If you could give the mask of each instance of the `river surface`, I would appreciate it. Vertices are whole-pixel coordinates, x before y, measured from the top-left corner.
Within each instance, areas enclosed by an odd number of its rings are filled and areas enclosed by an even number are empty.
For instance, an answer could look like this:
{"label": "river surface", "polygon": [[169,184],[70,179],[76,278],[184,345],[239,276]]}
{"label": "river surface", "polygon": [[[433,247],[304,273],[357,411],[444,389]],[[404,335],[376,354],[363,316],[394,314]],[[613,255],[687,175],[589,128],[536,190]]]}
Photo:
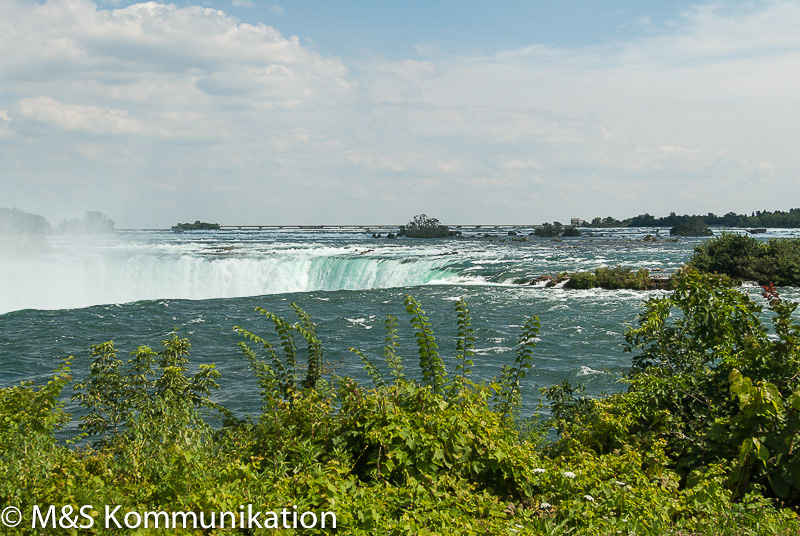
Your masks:
{"label": "river surface", "polygon": [[[113,339],[124,357],[141,344],[155,347],[175,330],[192,341],[192,364],[215,363],[222,375],[215,399],[240,415],[259,411],[258,389],[236,344],[242,338],[233,331],[235,324],[264,335],[275,335],[270,324],[253,310],[259,306],[294,320],[289,304],[297,303],[315,319],[328,363],[335,372],[368,381],[356,356],[347,350],[356,346],[381,361],[386,314],[398,316],[407,370],[414,375],[417,362],[412,333],[402,301],[406,293],[416,298],[429,315],[442,355],[448,358],[455,353],[455,301],[463,297],[470,307],[476,339],[475,376],[485,380],[498,374],[503,364],[512,363],[518,331],[528,315],[538,315],[542,325],[531,374],[523,381],[524,410],[530,413],[539,401],[539,389],[564,380],[584,383],[590,393],[623,389],[617,378],[629,368],[631,355],[623,352],[625,326],[634,323],[645,299],[662,294],[658,291],[544,289],[519,283],[536,276],[619,265],[672,272],[689,259],[696,244],[705,239],[685,238],[668,242],[668,229],[659,229],[657,242],[641,240],[655,229],[600,229],[562,240],[528,237],[529,228],[464,228],[462,239],[426,240],[373,238],[372,232],[359,229],[314,230],[210,231],[185,232],[130,230],[102,236],[50,236],[36,243],[8,248],[0,259],[0,387],[26,380],[44,382],[62,357],[74,356],[73,373],[79,379],[88,371],[90,345]],[[775,230],[758,237],[798,236],[798,230]],[[787,298],[800,299],[797,289],[785,289]]]}

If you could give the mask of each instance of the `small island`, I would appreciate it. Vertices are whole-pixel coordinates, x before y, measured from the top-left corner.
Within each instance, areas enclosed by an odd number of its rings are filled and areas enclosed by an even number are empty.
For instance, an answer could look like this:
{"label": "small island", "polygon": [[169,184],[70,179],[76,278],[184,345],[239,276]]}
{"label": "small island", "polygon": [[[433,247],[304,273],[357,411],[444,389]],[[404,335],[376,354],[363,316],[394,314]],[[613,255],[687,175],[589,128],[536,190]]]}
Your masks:
{"label": "small island", "polygon": [[707,224],[700,217],[694,217],[686,221],[679,223],[670,229],[670,235],[675,236],[711,236],[713,233]]}
{"label": "small island", "polygon": [[179,223],[171,227],[172,231],[182,232],[183,231],[206,230],[220,230],[220,224],[214,223],[202,222],[198,220],[193,223]]}
{"label": "small island", "polygon": [[448,226],[442,225],[438,219],[429,217],[425,214],[420,214],[415,216],[407,225],[400,226],[399,231],[397,236],[404,236],[412,238],[446,238],[457,234],[450,230]]}
{"label": "small island", "polygon": [[580,231],[574,225],[566,226],[556,220],[554,223],[545,222],[534,230],[533,235],[540,237],[572,237],[581,235]]}

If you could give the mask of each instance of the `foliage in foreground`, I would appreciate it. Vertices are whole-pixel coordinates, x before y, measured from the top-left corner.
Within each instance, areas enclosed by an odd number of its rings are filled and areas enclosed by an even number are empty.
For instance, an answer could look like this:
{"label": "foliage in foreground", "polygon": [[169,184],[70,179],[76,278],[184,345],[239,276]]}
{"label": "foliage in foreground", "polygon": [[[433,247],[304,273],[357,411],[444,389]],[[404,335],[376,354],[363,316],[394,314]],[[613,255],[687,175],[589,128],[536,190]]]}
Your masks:
{"label": "foliage in foreground", "polygon": [[[307,314],[295,305],[296,323],[260,309],[275,335],[271,338],[238,326],[241,349],[260,385],[263,405],[260,415],[238,420],[209,399],[219,377],[213,366],[202,366],[196,374],[188,374],[188,341],[172,336],[159,351],[140,346],[125,363],[110,342],[94,347],[89,377],[76,385],[76,400],[88,411],[80,424],[93,443],[62,445],[53,436],[69,420],[58,397],[70,381],[67,361],[46,386],[26,384],[0,390],[0,505],[65,504],[122,504],[130,510],[225,511],[251,503],[257,508],[335,511],[338,528],[315,533],[374,534],[796,534],[800,527],[793,509],[776,504],[774,496],[796,507],[798,325],[789,318],[796,307],[769,294],[774,323],[773,337],[760,324],[757,307],[718,280],[689,274],[673,296],[649,302],[627,340],[636,354],[628,392],[592,400],[567,384],[548,390],[560,439],[545,441],[546,426],[520,419],[520,383],[532,366],[539,319],[529,317],[520,332],[514,362],[504,366],[498,379],[480,385],[470,379],[476,345],[467,304],[457,302],[454,352],[446,358],[419,303],[407,296],[406,306],[416,347],[417,374],[411,374],[399,346],[398,319],[387,317],[384,356],[377,361],[356,348],[373,385],[325,375],[323,347]],[[234,530],[169,530],[163,534],[231,534]],[[264,528],[240,534],[291,534],[303,531]],[[223,419],[220,427],[206,424],[214,413]],[[84,533],[104,533],[97,525]],[[36,534],[29,527],[16,534]]]}
{"label": "foliage in foreground", "polygon": [[[635,328],[626,332],[627,351],[637,351],[628,377],[629,391],[594,400],[566,384],[547,391],[563,439],[555,448],[562,451],[590,449],[598,454],[631,450],[664,453],[663,463],[653,470],[673,470],[682,486],[692,486],[706,478],[705,472],[714,469],[732,499],[741,500],[752,494],[763,494],[795,508],[800,504],[800,326],[792,317],[799,304],[783,301],[773,287],[763,289],[769,306],[766,312],[725,278],[684,271],[673,294],[648,300]],[[765,313],[771,318],[772,331],[761,323]]]}

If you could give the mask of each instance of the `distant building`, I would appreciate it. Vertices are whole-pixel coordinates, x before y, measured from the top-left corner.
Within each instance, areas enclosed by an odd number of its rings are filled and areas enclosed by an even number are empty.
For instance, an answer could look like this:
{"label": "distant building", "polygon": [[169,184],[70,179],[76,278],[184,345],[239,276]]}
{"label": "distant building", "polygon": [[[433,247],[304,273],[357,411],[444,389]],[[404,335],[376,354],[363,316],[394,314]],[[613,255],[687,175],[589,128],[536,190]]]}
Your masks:
{"label": "distant building", "polygon": [[585,222],[580,218],[571,218],[570,222],[571,226],[575,227],[579,227],[583,225]]}

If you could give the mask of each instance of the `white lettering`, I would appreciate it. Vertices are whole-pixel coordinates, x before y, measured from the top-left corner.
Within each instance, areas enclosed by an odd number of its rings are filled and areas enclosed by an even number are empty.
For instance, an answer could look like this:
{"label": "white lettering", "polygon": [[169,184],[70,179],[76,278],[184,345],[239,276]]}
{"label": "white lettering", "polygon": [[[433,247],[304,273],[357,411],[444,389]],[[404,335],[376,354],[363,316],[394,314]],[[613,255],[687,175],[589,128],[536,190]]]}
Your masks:
{"label": "white lettering", "polygon": [[107,504],[105,510],[105,528],[111,528],[110,524],[111,520],[116,526],[116,528],[122,529],[122,526],[116,518],[116,514],[120,509],[122,505],[117,505],[112,512]]}
{"label": "white lettering", "polygon": [[[170,528],[169,521],[169,517],[167,513],[163,511],[158,512],[154,511],[149,511],[144,513],[144,528],[161,528],[160,520],[163,515],[163,528]],[[151,520],[153,524],[150,524]]]}
{"label": "white lettering", "polygon": [[[226,511],[228,512],[222,512],[220,516],[220,529],[229,528],[236,528],[236,520],[234,512]],[[230,518],[230,527],[226,527],[225,522],[226,516]]]}
{"label": "white lettering", "polygon": [[[187,512],[180,511],[172,513],[172,527],[174,528],[177,526],[184,528],[192,527],[190,528],[198,528],[198,523],[197,516],[195,512]],[[188,526],[187,519],[190,516],[192,520],[192,524]],[[177,519],[178,517],[182,518],[182,522],[179,526]]]}
{"label": "white lettering", "polygon": [[275,529],[279,528],[279,518],[277,513],[273,511],[269,511],[265,513],[264,528]]}
{"label": "white lettering", "polygon": [[[316,527],[317,521],[317,515],[313,512],[303,512],[300,517],[300,523],[302,527],[307,529]],[[306,516],[311,516],[313,520],[310,524],[307,524],[305,520]]]}
{"label": "white lettering", "polygon": [[260,511],[253,513],[252,504],[248,504],[248,519],[249,523],[246,528],[253,528],[254,523],[257,528],[263,528],[258,519],[261,513]]}
{"label": "white lettering", "polygon": [[326,517],[331,515],[332,519],[332,524],[330,528],[336,528],[337,524],[337,520],[336,515],[334,512],[323,512],[321,517],[322,517],[321,527],[318,528],[327,528],[326,525]]}
{"label": "white lettering", "polygon": [[37,518],[40,524],[40,527],[44,528],[48,526],[48,521],[52,517],[52,524],[51,528],[56,528],[56,511],[54,505],[50,505],[47,511],[47,516],[43,519],[38,505],[34,505],[32,513],[32,528],[37,528]]}
{"label": "white lettering", "polygon": [[[132,511],[128,511],[124,517],[124,523],[127,528],[131,529],[140,528],[142,520],[141,516],[138,512]],[[136,521],[135,525],[129,522],[129,517],[134,517]]]}
{"label": "white lettering", "polygon": [[79,511],[80,517],[86,520],[88,524],[82,524],[77,527],[83,529],[88,529],[93,527],[94,523],[94,519],[91,515],[91,510],[92,512],[93,506],[91,505],[83,505]]}
{"label": "white lettering", "polygon": [[200,511],[200,527],[204,529],[208,529],[216,527],[216,512],[211,512],[211,516],[210,523],[206,525],[205,516],[205,512]]}

